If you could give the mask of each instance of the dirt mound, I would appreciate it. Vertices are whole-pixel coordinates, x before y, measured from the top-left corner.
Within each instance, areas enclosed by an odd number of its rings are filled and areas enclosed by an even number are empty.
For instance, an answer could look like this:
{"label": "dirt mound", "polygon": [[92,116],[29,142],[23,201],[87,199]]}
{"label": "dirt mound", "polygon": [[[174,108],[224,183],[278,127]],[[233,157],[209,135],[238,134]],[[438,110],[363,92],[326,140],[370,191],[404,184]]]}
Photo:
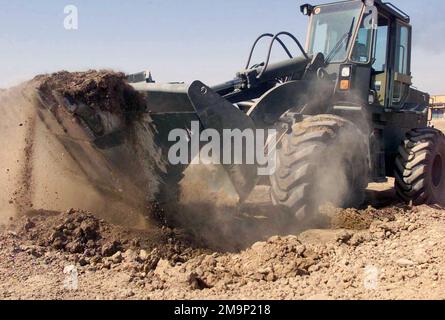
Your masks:
{"label": "dirt mound", "polygon": [[173,264],[186,261],[204,251],[194,249],[184,236],[169,228],[153,229],[142,231],[133,230],[110,224],[88,212],[71,209],[64,213],[48,212],[34,212],[13,221],[9,228],[13,235],[22,242],[26,242],[30,245],[21,248],[34,256],[39,257],[52,252],[61,252],[67,255],[72,260],[82,266],[93,265],[99,268],[108,268],[115,263],[121,263],[126,256],[133,259],[135,263],[131,268],[148,271],[156,267],[159,259],[166,259]]}
{"label": "dirt mound", "polygon": [[274,282],[279,279],[294,278],[298,276],[309,275],[311,267],[320,262],[321,257],[313,248],[305,246],[296,236],[280,237],[276,236],[271,238],[266,242],[259,242],[240,254],[232,255],[221,255],[215,254],[211,256],[202,256],[187,263],[181,270],[195,275],[194,278],[197,283],[207,288],[227,284],[240,282],[245,283],[255,281],[263,281]]}
{"label": "dirt mound", "polygon": [[378,221],[394,221],[397,214],[401,214],[406,210],[402,207],[393,207],[380,209],[376,209],[371,206],[364,210],[350,209],[322,208],[322,213],[331,216],[331,228],[336,229],[363,230],[369,229],[373,222]]}

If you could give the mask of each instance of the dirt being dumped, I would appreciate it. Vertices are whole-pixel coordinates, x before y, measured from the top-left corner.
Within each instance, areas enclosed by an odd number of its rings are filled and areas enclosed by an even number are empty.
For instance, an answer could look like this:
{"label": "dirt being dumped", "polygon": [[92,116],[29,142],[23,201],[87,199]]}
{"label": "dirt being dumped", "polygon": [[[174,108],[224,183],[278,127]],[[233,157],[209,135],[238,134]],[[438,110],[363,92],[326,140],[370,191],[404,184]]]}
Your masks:
{"label": "dirt being dumped", "polygon": [[102,218],[131,227],[146,228],[150,204],[159,192],[161,180],[160,174],[166,170],[160,149],[154,140],[155,132],[150,116],[144,112],[145,104],[140,95],[126,82],[123,74],[110,71],[89,71],[76,73],[63,72],[38,76],[32,80],[0,94],[0,112],[4,115],[0,120],[2,130],[1,141],[5,152],[0,157],[0,191],[0,219],[35,210],[47,210],[60,211],[73,207],[91,211]]}
{"label": "dirt being dumped", "polygon": [[78,72],[72,73],[64,71],[49,75],[44,75],[38,76],[34,79],[38,84],[38,88],[45,97],[49,97],[56,91],[71,102],[81,102],[92,108],[97,108],[101,110],[113,112],[126,115],[139,113],[145,110],[145,105],[140,96],[125,82],[126,76],[122,73],[118,73],[111,71],[97,71],[92,70],[85,72]]}

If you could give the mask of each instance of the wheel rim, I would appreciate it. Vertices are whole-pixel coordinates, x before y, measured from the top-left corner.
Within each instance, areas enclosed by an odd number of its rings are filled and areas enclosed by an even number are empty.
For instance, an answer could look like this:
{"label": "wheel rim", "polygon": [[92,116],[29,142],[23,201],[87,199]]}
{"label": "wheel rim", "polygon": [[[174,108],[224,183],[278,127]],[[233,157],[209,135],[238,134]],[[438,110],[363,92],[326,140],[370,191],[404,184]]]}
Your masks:
{"label": "wheel rim", "polygon": [[434,159],[431,175],[432,175],[432,180],[434,187],[439,187],[442,181],[443,171],[442,157],[440,155],[436,155],[436,156]]}

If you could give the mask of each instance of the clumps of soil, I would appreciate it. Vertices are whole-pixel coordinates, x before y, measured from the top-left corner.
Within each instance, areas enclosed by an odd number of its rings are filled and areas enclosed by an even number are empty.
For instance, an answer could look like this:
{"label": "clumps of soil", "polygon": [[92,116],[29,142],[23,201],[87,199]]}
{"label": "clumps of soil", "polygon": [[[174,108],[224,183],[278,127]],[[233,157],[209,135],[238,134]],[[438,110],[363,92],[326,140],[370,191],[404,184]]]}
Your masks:
{"label": "clumps of soil", "polygon": [[397,214],[403,214],[406,209],[399,207],[392,207],[380,209],[376,209],[371,206],[364,210],[352,209],[341,209],[330,207],[325,207],[321,210],[322,213],[331,217],[331,228],[336,229],[363,230],[369,229],[372,224],[377,221],[381,221],[386,222],[395,220]]}
{"label": "clumps of soil", "polygon": [[110,224],[103,220],[97,218],[88,212],[71,209],[64,213],[50,212],[34,212],[25,217],[18,218],[11,227],[16,237],[30,244],[21,248],[37,257],[53,252],[60,252],[68,256],[68,258],[82,267],[87,266],[93,266],[100,269],[108,269],[115,265],[120,265],[127,262],[126,268],[136,272],[148,272],[156,268],[158,262],[163,259],[173,264],[184,262],[204,251],[194,249],[172,229],[165,228],[160,236],[154,238],[150,231],[129,230],[122,227]]}
{"label": "clumps of soil", "polygon": [[85,72],[76,72],[72,73],[64,71],[48,75],[42,75],[38,76],[34,79],[38,84],[37,89],[46,97],[51,97],[56,92],[60,94],[71,103],[83,103],[94,109],[113,113],[129,115],[145,111],[146,107],[142,97],[125,81],[125,74],[111,71],[103,70],[99,71],[93,70]]}
{"label": "clumps of soil", "polygon": [[318,270],[322,260],[322,253],[318,251],[316,247],[304,245],[296,236],[279,237],[274,235],[268,241],[255,243],[252,247],[237,254],[225,254],[215,253],[211,255],[201,255],[181,265],[175,267],[169,266],[167,262],[161,261],[155,271],[156,275],[165,282],[170,282],[173,277],[180,283],[192,289],[202,289],[223,287],[233,284],[243,284],[259,282],[268,282],[272,283],[278,280],[289,279],[309,275],[313,270]]}

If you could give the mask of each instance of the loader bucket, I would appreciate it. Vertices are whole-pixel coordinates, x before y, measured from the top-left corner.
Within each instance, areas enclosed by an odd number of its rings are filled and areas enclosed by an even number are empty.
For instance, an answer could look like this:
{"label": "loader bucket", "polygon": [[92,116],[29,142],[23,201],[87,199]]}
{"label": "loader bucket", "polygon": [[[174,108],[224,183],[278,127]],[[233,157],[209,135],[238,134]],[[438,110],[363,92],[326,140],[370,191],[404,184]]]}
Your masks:
{"label": "loader bucket", "polygon": [[[154,122],[154,126],[158,133],[159,145],[163,146],[164,150],[170,148],[176,141],[168,141],[169,132],[175,129],[187,129],[190,133],[190,140],[198,139],[191,125],[191,121],[198,121],[200,125],[200,130],[211,129],[216,130],[220,137],[224,137],[224,130],[238,130],[243,131],[247,129],[255,130],[255,126],[251,118],[200,81],[195,81],[189,85],[185,84],[170,84],[136,83],[132,85],[136,90],[144,95],[148,110]],[[257,183],[257,166],[253,164],[224,164],[220,161],[228,175],[241,201],[246,199]],[[191,160],[198,154],[193,154],[193,149],[188,160]],[[226,150],[221,150],[221,155]],[[225,145],[222,140],[221,146]],[[233,147],[230,152],[234,152]]]}

